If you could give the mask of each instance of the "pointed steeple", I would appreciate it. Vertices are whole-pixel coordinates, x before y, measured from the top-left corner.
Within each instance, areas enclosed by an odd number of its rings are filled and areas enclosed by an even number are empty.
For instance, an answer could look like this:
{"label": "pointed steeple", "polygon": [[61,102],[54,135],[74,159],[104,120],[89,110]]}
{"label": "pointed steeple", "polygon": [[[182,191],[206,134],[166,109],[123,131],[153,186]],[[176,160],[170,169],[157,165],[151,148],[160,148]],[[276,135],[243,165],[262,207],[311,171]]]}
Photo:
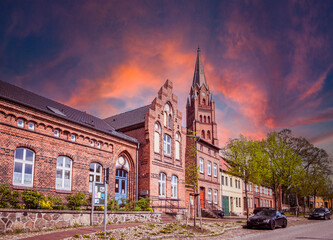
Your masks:
{"label": "pointed steeple", "polygon": [[194,74],[192,86],[195,87],[196,83],[200,88],[203,84],[204,85],[207,87],[208,90],[208,85],[207,85],[205,76],[204,71],[203,65],[201,59],[200,53],[200,49],[198,46],[197,53],[197,57],[196,61]]}

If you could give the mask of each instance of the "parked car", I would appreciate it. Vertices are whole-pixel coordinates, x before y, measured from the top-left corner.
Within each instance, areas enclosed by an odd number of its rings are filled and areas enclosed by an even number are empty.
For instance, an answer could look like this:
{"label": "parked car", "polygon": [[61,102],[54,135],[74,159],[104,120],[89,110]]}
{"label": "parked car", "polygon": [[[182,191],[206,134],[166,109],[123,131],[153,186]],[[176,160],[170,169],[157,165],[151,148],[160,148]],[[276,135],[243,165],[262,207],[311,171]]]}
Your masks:
{"label": "parked car", "polygon": [[287,228],[287,219],[285,215],[278,211],[273,209],[264,209],[266,210],[259,211],[255,216],[251,217],[247,220],[247,226],[248,228],[257,227],[264,227],[273,230],[277,227]]}
{"label": "parked car", "polygon": [[310,212],[309,219],[322,219],[326,220],[327,219],[331,219],[331,215],[330,211],[326,208],[315,208],[311,213]]}
{"label": "parked car", "polygon": [[253,214],[255,214],[255,215],[259,212],[265,210],[275,210],[273,208],[269,207],[258,207],[254,209]]}
{"label": "parked car", "polygon": [[213,210],[213,211],[218,217],[223,218],[224,216],[224,212],[221,210]]}

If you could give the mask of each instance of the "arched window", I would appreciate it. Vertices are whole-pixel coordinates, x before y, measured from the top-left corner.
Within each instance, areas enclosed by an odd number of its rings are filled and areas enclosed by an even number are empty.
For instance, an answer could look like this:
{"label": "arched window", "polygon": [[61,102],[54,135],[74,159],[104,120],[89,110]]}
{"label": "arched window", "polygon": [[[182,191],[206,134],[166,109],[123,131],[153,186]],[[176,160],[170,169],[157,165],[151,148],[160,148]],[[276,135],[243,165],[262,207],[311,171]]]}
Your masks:
{"label": "arched window", "polygon": [[211,139],[211,135],[209,129],[207,132],[207,139]]}
{"label": "arched window", "polygon": [[102,166],[100,164],[96,163],[91,163],[89,166],[89,192],[92,192],[92,182],[102,182]]}
{"label": "arched window", "polygon": [[175,136],[175,158],[178,160],[180,160],[180,148],[181,150],[180,146],[180,142],[181,138],[180,139],[180,134],[177,132]]}
{"label": "arched window", "polygon": [[204,116],[204,123],[206,123],[206,116]]}
{"label": "arched window", "polygon": [[56,189],[65,190],[71,190],[71,186],[72,166],[72,160],[69,158],[65,156],[59,156],[57,159],[56,179]]}
{"label": "arched window", "polygon": [[202,122],[202,115],[200,115],[200,122]]}
{"label": "arched window", "polygon": [[168,126],[171,130],[171,126],[172,118],[171,114],[169,114],[168,119]]}
{"label": "arched window", "polygon": [[165,134],[164,135],[164,154],[167,156],[171,156],[171,137],[169,135]]}
{"label": "arched window", "polygon": [[173,175],[172,174],[171,181],[171,198],[177,198],[178,196],[178,180],[177,176]]}
{"label": "arched window", "polygon": [[28,149],[24,148],[18,148],[15,150],[14,161],[14,168],[13,181],[13,185],[29,186],[33,186],[33,178],[35,154],[34,152]]}
{"label": "arched window", "polygon": [[210,116],[208,116],[208,117],[207,120],[208,118],[208,123],[210,123]]}
{"label": "arched window", "polygon": [[172,115],[173,115],[172,107],[171,107],[168,102],[167,104],[165,104],[164,108],[163,112],[164,110],[164,126],[167,127],[171,128]]}
{"label": "arched window", "polygon": [[206,100],[205,97],[202,101],[203,105],[206,105]]}
{"label": "arched window", "polygon": [[166,175],[164,173],[160,173],[159,176],[159,197],[166,197]]}
{"label": "arched window", "polygon": [[201,138],[203,138],[204,140],[205,136],[205,131],[203,129],[201,132]]}
{"label": "arched window", "polygon": [[154,128],[154,152],[156,153],[160,153],[160,140],[161,128],[159,124],[160,123],[155,123]]}

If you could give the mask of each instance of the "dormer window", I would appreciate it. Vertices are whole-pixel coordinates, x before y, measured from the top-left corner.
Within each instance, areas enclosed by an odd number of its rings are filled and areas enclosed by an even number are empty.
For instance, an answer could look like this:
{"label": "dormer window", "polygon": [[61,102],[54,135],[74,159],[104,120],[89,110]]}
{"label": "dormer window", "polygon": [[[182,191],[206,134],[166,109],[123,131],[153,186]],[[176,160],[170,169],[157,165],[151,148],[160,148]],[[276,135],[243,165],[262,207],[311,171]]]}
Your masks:
{"label": "dormer window", "polygon": [[71,141],[75,142],[76,141],[76,137],[73,133],[71,136]]}
{"label": "dormer window", "polygon": [[18,127],[24,128],[24,120],[22,119],[18,119],[17,123],[18,125]]}
{"label": "dormer window", "polygon": [[35,127],[35,124],[33,122],[29,122],[28,125],[28,129],[34,131]]}

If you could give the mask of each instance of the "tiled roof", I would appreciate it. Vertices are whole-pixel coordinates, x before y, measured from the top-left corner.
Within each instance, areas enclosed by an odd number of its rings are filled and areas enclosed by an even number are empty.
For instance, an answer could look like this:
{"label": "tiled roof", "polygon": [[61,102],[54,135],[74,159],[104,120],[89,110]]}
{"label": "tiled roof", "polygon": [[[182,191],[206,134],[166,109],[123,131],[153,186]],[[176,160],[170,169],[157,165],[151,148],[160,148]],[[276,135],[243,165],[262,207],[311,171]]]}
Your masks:
{"label": "tiled roof", "polygon": [[135,125],[142,123],[144,123],[145,119],[145,115],[148,110],[149,109],[150,109],[152,105],[151,104],[133,110],[116,115],[104,119],[105,121],[117,130],[121,129]]}
{"label": "tiled roof", "polygon": [[65,105],[47,98],[41,96],[16,86],[0,80],[0,98],[12,101],[44,112],[48,114],[56,116],[60,118],[68,120],[90,128],[124,139],[136,143],[139,142],[135,139],[117,131],[103,120],[90,114],[78,110]]}

